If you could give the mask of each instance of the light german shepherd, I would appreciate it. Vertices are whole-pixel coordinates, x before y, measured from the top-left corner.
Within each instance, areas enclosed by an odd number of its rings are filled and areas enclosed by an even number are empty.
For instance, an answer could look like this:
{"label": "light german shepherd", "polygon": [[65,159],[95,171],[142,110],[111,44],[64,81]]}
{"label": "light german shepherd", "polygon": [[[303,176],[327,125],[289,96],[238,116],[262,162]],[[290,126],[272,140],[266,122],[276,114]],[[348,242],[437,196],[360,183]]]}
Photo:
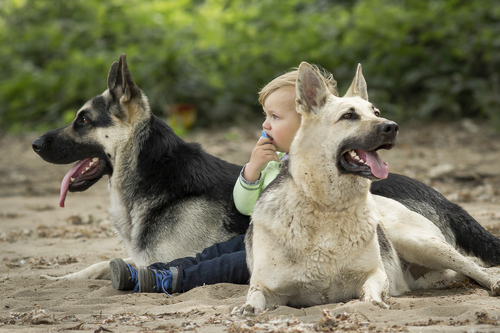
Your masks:
{"label": "light german shepherd", "polygon": [[[121,55],[120,61],[112,64],[108,76],[106,90],[83,105],[70,125],[48,132],[32,142],[33,150],[49,163],[66,164],[78,161],[64,178],[61,187],[60,205],[63,207],[67,192],[85,191],[105,175],[109,177],[109,188],[111,199],[110,218],[124,243],[129,257],[126,261],[137,266],[170,261],[177,258],[194,255],[210,245],[227,240],[247,230],[249,218],[238,213],[232,200],[232,190],[242,167],[221,160],[204,152],[198,144],[185,142],[175,134],[171,128],[157,118],[150,109],[146,96],[135,83],[128,68],[125,55]],[[433,221],[443,233],[449,242],[455,243],[466,253],[473,253],[491,264],[500,264],[500,243],[461,208],[449,202],[437,192],[419,182],[397,174],[389,174],[388,179],[373,183],[371,192],[396,200]],[[91,266],[83,270],[56,279],[70,279],[109,278],[109,262],[105,261]]]}
{"label": "light german shepherd", "polygon": [[[500,279],[497,268],[486,268],[478,265],[479,258],[469,258],[459,253],[460,247],[448,228],[440,228],[427,218],[408,209],[397,201],[370,193],[371,180],[388,178],[388,165],[379,158],[377,149],[392,149],[399,129],[397,124],[381,117],[378,109],[368,101],[367,86],[359,65],[353,82],[345,96],[339,99],[330,92],[322,76],[306,63],[302,63],[299,68],[296,88],[297,110],[302,116],[301,126],[291,146],[290,157],[273,183],[262,193],[252,213],[252,224],[246,235],[247,260],[251,275],[246,305],[233,309],[235,313],[257,314],[275,305],[286,305],[301,307],[345,301],[356,298],[387,308],[386,298],[420,288],[440,288],[448,286],[453,280],[469,277],[490,290],[493,296],[500,293]],[[499,247],[497,241],[487,246]],[[464,223],[459,219],[453,223]]]}

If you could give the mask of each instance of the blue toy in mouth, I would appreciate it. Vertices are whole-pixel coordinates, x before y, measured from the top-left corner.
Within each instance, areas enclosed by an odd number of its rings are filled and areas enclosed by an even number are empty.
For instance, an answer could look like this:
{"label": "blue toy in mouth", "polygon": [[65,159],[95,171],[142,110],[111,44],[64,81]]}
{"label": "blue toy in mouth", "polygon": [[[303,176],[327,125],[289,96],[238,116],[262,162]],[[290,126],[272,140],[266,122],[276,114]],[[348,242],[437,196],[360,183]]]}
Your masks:
{"label": "blue toy in mouth", "polygon": [[[272,138],[266,134],[264,130],[262,130],[261,138],[268,138],[272,140]],[[266,144],[270,144],[270,142],[266,142],[268,143],[264,143]]]}

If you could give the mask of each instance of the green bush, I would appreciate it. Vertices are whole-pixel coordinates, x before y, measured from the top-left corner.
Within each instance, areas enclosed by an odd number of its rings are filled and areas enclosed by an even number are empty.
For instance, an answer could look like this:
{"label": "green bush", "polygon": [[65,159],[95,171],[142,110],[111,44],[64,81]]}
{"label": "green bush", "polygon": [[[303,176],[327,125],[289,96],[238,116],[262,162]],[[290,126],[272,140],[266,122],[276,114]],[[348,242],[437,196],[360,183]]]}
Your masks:
{"label": "green bush", "polygon": [[[342,44],[342,50],[351,52],[364,61],[367,69],[371,90],[387,108],[399,116],[424,118],[440,116],[448,118],[471,117],[491,118],[498,121],[498,110],[500,106],[500,24],[500,6],[492,2],[478,1],[429,1],[413,0],[393,2],[373,0],[360,2],[353,12],[353,17],[358,18],[349,30]],[[371,15],[375,15],[378,19],[360,20]]]}
{"label": "green bush", "polygon": [[67,123],[85,101],[105,90],[107,72],[112,62],[118,60],[121,53],[126,53],[134,79],[149,97],[151,106],[157,115],[164,116],[169,106],[178,103],[193,103],[197,110],[198,124],[203,126],[228,122],[242,122],[260,115],[256,101],[258,89],[271,79],[304,61],[316,63],[332,71],[342,92],[346,90],[354,74],[356,63],[362,63],[371,98],[387,116],[396,119],[443,117],[450,119],[465,117],[486,118],[500,126],[500,5],[487,1],[431,0],[300,1],[296,0],[267,1],[247,0],[110,0],[106,1],[92,0],[3,0],[0,11],[0,129],[12,131],[41,130]]}

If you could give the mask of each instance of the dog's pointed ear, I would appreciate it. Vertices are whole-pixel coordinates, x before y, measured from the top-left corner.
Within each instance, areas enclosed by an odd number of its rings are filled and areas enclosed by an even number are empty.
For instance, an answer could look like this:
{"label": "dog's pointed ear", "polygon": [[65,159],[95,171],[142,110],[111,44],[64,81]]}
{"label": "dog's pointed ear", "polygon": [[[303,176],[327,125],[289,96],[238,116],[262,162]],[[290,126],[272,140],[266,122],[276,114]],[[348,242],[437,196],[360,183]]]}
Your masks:
{"label": "dog's pointed ear", "polygon": [[296,98],[297,110],[301,109],[306,112],[310,112],[317,114],[325,104],[328,96],[331,94],[324,79],[321,74],[316,71],[311,65],[306,62],[302,62],[299,67],[296,85]]}
{"label": "dog's pointed ear", "polygon": [[122,102],[126,102],[130,100],[141,96],[141,92],[139,88],[135,83],[129,70],[126,60],[126,55],[122,54],[120,58],[119,62],[114,62],[111,67],[108,75],[107,84],[108,90],[110,91],[114,98],[116,98]]}
{"label": "dog's pointed ear", "polygon": [[116,86],[121,86],[121,82],[118,82],[119,79],[121,81],[122,76],[121,75],[121,65],[117,62],[115,60],[111,66],[110,70],[108,74],[107,83],[107,87],[109,91],[113,91],[114,90]]}
{"label": "dog's pointed ear", "polygon": [[[141,114],[140,110],[150,110],[144,97],[143,97],[140,88],[136,85],[128,68],[125,54],[122,54],[119,61],[113,63],[108,74],[107,85],[109,93],[114,101],[119,103],[120,107],[111,108],[110,111],[117,117],[132,124]],[[139,105],[140,103],[142,107],[134,107],[134,104]]]}
{"label": "dog's pointed ear", "polygon": [[358,64],[358,65],[354,79],[351,85],[344,96],[345,97],[354,97],[356,96],[360,97],[365,100],[368,101],[368,97],[367,86],[365,79],[362,73],[362,68],[361,64]]}
{"label": "dog's pointed ear", "polygon": [[123,95],[121,98],[121,102],[126,102],[135,98],[141,98],[141,91],[134,81],[128,67],[126,60],[126,55],[122,54],[120,59],[121,67],[122,79],[123,91]]}

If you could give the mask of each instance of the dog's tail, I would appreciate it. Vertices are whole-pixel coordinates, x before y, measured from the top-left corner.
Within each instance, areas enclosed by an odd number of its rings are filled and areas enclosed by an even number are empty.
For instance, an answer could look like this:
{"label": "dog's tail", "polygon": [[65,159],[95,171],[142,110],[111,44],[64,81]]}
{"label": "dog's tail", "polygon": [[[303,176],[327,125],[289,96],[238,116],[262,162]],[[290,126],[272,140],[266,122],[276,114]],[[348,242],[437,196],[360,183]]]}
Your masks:
{"label": "dog's tail", "polygon": [[437,225],[450,243],[455,243],[455,245],[469,255],[473,255],[481,259],[485,263],[493,266],[500,265],[500,239],[496,237],[486,230],[471,216],[460,206],[451,202],[438,192],[430,187],[420,182],[405,176],[391,173],[387,179],[372,183],[371,191],[373,194],[383,196],[397,201],[401,203],[411,210],[423,215]]}

